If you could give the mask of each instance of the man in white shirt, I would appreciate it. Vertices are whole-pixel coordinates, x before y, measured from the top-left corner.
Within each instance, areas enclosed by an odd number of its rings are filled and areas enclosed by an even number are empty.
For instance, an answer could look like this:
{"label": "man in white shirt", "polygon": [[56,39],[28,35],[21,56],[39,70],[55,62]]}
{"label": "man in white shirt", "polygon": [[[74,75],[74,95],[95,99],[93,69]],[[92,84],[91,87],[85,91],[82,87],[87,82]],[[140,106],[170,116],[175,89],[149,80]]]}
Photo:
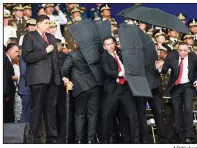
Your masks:
{"label": "man in white shirt", "polygon": [[197,57],[193,52],[189,52],[189,49],[187,43],[181,42],[183,43],[179,43],[178,50],[169,54],[166,59],[164,65],[160,62],[156,61],[155,64],[157,68],[162,73],[166,73],[170,67],[171,71],[171,75],[167,88],[171,94],[172,102],[174,110],[175,120],[176,129],[183,143],[191,143],[195,142],[196,139],[194,139],[193,134],[193,112],[192,106],[195,88],[197,88],[196,71],[197,73]]}
{"label": "man in white shirt", "polygon": [[[43,6],[45,10],[46,14],[50,19],[50,21],[52,21],[56,22],[57,26],[57,30],[55,36],[62,38],[63,38],[60,27],[60,25],[65,25],[67,22],[67,20],[65,16],[62,12],[59,7],[59,5],[56,5],[55,8],[53,4],[43,4]],[[53,15],[54,9],[56,10],[58,15]]]}

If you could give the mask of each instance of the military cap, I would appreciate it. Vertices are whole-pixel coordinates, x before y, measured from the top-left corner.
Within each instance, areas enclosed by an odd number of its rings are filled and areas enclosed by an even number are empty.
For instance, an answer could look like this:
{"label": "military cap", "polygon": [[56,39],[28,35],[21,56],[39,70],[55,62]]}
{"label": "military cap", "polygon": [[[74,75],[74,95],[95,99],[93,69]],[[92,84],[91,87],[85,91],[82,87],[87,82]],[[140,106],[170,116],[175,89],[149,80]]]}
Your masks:
{"label": "military cap", "polygon": [[43,4],[41,5],[45,8],[50,7],[54,7],[54,5],[52,4]]}
{"label": "military cap", "polygon": [[26,26],[30,25],[34,25],[35,27],[36,23],[36,20],[32,18],[28,20],[27,19]]}
{"label": "military cap", "polygon": [[21,10],[22,12],[24,10],[23,6],[20,4],[15,6],[14,5],[13,11]]}
{"label": "military cap", "polygon": [[10,12],[9,10],[5,9],[4,8],[4,13],[3,17],[6,18],[10,18],[11,17]]}
{"label": "military cap", "polygon": [[197,26],[197,19],[193,19],[189,21],[188,24],[189,27],[196,26]]}
{"label": "military cap", "polygon": [[29,3],[28,5],[24,5],[24,7],[22,8],[27,9],[32,9],[32,7]]}
{"label": "military cap", "polygon": [[156,30],[153,35],[155,38],[156,38],[162,35],[165,36],[165,32],[161,29],[160,30]]}
{"label": "military cap", "polygon": [[177,14],[177,17],[181,20],[186,20],[186,16],[182,13],[178,13],[180,14]]}
{"label": "military cap", "polygon": [[100,6],[99,10],[100,12],[104,10],[110,10],[111,8],[112,7],[108,4],[104,4]]}
{"label": "military cap", "polygon": [[55,21],[50,21],[49,25],[50,23],[50,28],[54,28],[58,26],[57,25]]}
{"label": "military cap", "polygon": [[183,38],[183,39],[187,39],[192,38],[193,40],[193,35],[189,34],[186,34]]}
{"label": "military cap", "polygon": [[75,12],[81,12],[81,9],[78,7],[73,7],[70,12],[71,14]]}

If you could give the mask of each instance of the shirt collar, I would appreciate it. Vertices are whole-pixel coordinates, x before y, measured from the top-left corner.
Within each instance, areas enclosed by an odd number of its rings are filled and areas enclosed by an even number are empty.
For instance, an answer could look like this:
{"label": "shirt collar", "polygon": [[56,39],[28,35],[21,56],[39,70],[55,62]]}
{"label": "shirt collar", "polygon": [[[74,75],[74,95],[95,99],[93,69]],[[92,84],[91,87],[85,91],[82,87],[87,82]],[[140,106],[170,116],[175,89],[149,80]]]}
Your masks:
{"label": "shirt collar", "polygon": [[[188,54],[184,59],[184,60],[188,60]],[[181,57],[179,55],[179,60],[181,60]]]}

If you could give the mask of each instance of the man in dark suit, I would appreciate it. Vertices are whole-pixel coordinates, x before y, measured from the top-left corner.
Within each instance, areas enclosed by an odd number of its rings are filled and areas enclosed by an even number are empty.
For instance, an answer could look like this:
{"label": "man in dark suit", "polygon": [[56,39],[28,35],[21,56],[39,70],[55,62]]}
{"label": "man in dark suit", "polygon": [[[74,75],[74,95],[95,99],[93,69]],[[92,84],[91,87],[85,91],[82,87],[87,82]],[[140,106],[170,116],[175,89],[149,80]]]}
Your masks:
{"label": "man in dark suit", "polygon": [[166,59],[164,65],[162,65],[162,62],[156,61],[155,64],[161,73],[166,73],[170,67],[171,71],[171,75],[167,88],[169,91],[171,95],[173,107],[174,108],[175,120],[176,129],[181,139],[184,143],[192,143],[193,133],[193,117],[192,106],[195,88],[197,88],[196,72],[197,70],[197,57],[194,53],[190,52],[189,51],[188,45],[185,43],[180,43],[178,47],[178,50],[169,54]]}
{"label": "man in dark suit", "polygon": [[76,143],[80,143],[84,142],[85,128],[85,124],[86,116],[88,119],[88,143],[95,143],[96,130],[97,124],[98,113],[100,106],[100,89],[99,87],[103,84],[100,84],[100,74],[96,72],[98,71],[102,71],[100,63],[95,63],[95,65],[91,65],[95,68],[90,69],[90,67],[87,62],[84,55],[82,53],[79,48],[77,49],[76,49],[67,56],[66,60],[65,60],[62,68],[63,76],[70,79],[74,86],[73,87],[72,95],[75,99],[75,121],[76,135],[75,137]]}
{"label": "man in dark suit", "polygon": [[15,76],[14,71],[12,64],[12,60],[13,60],[17,57],[19,53],[19,49],[17,45],[18,44],[10,43],[9,43],[5,49],[3,65],[3,83],[4,101],[3,99],[4,105],[3,104],[4,111],[3,109],[4,117],[4,123],[12,123],[15,121],[14,114],[14,104],[15,92],[16,88],[14,82],[15,81],[17,81],[17,76]]}
{"label": "man in dark suit", "polygon": [[57,102],[58,84],[59,86],[61,81],[60,74],[57,56],[57,48],[55,38],[52,34],[47,33],[49,28],[49,24],[50,20],[48,16],[44,15],[40,15],[37,19],[37,30],[27,33],[24,37],[22,48],[22,57],[25,63],[27,68],[26,73],[26,83],[30,86],[31,94],[31,112],[30,114],[31,126],[34,137],[34,143],[41,143],[40,135],[40,128],[41,123],[42,113],[44,118],[46,130],[46,143],[56,143],[57,134],[56,121],[56,106]]}
{"label": "man in dark suit", "polygon": [[129,119],[129,124],[130,142],[133,143],[138,143],[139,141],[139,129],[137,116],[135,102],[132,93],[128,84],[124,76],[125,74],[124,66],[122,60],[122,58],[120,50],[115,50],[115,40],[113,37],[109,36],[110,37],[105,37],[103,41],[103,46],[105,50],[101,58],[103,70],[104,70],[105,77],[104,82],[104,88],[106,95],[101,104],[101,117],[102,119],[101,140],[104,144],[108,142],[108,123],[112,123],[108,120],[112,119],[112,117],[116,110],[120,102],[120,104],[123,108],[125,113]]}

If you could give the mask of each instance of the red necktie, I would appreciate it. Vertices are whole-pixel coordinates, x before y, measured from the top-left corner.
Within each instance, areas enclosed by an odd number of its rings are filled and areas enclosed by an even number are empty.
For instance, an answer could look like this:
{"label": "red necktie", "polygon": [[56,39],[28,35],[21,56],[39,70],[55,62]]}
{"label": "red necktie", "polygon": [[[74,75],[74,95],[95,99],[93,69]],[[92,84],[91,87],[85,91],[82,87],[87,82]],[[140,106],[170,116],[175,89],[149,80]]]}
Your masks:
{"label": "red necktie", "polygon": [[[118,59],[114,51],[114,57],[116,62],[118,66],[118,72],[121,72],[122,70]],[[120,84],[124,84],[125,82],[124,77],[120,76],[122,77],[119,77],[119,82]]]}
{"label": "red necktie", "polygon": [[45,34],[43,33],[42,32],[42,37],[49,45],[49,42]]}
{"label": "red necktie", "polygon": [[181,58],[181,61],[179,67],[179,71],[177,80],[175,81],[175,85],[181,84],[180,83],[182,77],[183,71],[183,59],[185,58]]}

